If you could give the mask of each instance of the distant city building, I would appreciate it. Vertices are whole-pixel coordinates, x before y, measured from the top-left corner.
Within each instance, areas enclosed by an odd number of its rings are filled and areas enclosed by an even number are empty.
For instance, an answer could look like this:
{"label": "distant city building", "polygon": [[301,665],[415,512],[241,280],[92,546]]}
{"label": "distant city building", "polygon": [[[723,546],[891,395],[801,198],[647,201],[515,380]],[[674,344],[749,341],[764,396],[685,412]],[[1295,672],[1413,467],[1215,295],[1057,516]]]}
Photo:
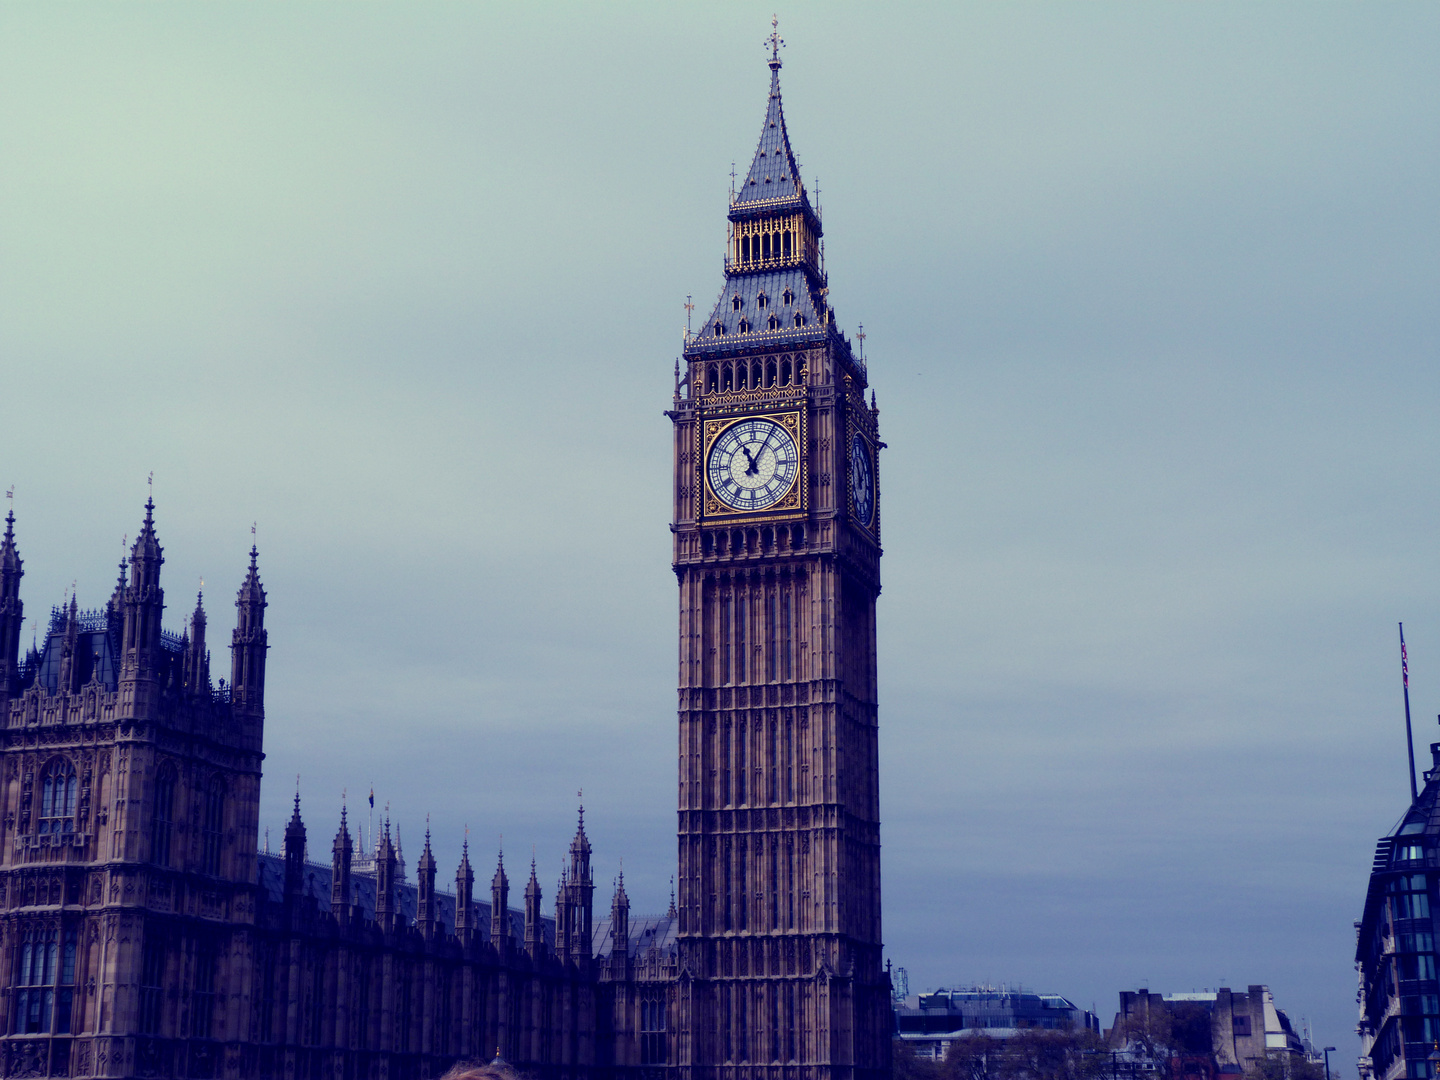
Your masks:
{"label": "distant city building", "polygon": [[960,989],[942,989],[906,997],[895,1005],[897,1038],[917,1056],[944,1060],[953,1041],[968,1035],[980,1035],[1003,1041],[1026,1029],[1057,1030],[1088,1030],[1099,1033],[1099,1018],[1060,995],[1035,993],[1001,986]]}
{"label": "distant city building", "polygon": [[1440,1034],[1440,986],[1437,982],[1431,911],[1437,874],[1429,872],[1437,863],[1437,835],[1440,831],[1437,797],[1440,793],[1440,743],[1430,744],[1434,766],[1424,774],[1424,786],[1395,830],[1377,842],[1362,918],[1356,923],[1360,1013],[1358,1029],[1361,1040],[1361,1080],[1418,1080],[1435,1076],[1434,1049]]}
{"label": "distant city building", "polygon": [[1224,986],[1214,991],[1167,994],[1152,993],[1147,989],[1120,992],[1120,1010],[1105,1037],[1119,1070],[1134,1073],[1164,1071],[1175,1077],[1233,1075],[1251,1071],[1268,1056],[1285,1055],[1312,1058],[1312,1047],[1298,1033],[1285,1013],[1276,1006],[1268,986],[1251,984],[1242,994]]}

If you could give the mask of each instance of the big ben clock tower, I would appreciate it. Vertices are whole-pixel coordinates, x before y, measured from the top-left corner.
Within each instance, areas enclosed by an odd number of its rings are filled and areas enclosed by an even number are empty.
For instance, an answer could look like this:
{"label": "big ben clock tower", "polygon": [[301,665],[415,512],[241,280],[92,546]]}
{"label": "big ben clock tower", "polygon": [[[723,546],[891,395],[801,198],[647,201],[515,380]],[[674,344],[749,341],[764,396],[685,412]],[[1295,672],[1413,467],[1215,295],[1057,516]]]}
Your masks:
{"label": "big ben clock tower", "polygon": [[779,83],[778,37],[772,35],[770,91],[758,147],[744,181],[731,196],[724,284],[711,315],[687,337],[674,403],[674,566],[679,588],[679,700],[678,903],[680,980],[675,1001],[673,1063],[687,1080],[876,1080],[889,1073],[891,1024],[889,981],[882,965],[877,744],[876,608],[881,550],[877,415],[864,362],[838,327],[828,299],[820,217],[801,180],[785,127]]}

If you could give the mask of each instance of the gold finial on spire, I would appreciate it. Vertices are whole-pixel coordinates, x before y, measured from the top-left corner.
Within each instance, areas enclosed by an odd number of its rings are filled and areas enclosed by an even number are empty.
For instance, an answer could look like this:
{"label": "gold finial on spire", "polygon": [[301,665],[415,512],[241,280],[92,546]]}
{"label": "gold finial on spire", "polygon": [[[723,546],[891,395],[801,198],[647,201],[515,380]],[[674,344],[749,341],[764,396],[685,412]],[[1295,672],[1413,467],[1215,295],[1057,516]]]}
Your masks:
{"label": "gold finial on spire", "polygon": [[784,46],[784,40],[778,35],[778,15],[772,15],[772,32],[766,40],[771,47],[772,55],[770,62],[771,69],[778,69],[781,65],[778,55],[779,49]]}

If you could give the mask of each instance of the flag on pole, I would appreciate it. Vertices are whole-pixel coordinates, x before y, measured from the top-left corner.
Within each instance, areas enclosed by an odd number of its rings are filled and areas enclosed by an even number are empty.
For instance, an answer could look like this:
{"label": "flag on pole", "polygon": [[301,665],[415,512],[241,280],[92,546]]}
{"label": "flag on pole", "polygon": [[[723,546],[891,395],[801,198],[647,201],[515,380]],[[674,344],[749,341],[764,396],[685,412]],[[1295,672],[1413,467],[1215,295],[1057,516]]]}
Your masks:
{"label": "flag on pole", "polygon": [[1404,688],[1408,690],[1408,658],[1405,644],[1402,640],[1402,679]]}
{"label": "flag on pole", "polygon": [[374,791],[373,786],[370,790],[369,797],[369,806],[373,811],[374,805]]}

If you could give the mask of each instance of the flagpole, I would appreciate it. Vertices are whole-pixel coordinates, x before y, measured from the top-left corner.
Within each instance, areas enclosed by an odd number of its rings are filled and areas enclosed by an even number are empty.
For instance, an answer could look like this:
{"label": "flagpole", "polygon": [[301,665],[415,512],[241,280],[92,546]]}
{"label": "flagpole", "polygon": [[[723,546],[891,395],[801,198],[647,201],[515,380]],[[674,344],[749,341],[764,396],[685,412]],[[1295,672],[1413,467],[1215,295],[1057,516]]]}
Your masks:
{"label": "flagpole", "polygon": [[1403,621],[1399,626],[1402,663],[1402,683],[1404,698],[1410,783],[1412,794],[1412,803],[1418,799],[1410,708],[1408,693],[1408,659],[1403,634]]}

